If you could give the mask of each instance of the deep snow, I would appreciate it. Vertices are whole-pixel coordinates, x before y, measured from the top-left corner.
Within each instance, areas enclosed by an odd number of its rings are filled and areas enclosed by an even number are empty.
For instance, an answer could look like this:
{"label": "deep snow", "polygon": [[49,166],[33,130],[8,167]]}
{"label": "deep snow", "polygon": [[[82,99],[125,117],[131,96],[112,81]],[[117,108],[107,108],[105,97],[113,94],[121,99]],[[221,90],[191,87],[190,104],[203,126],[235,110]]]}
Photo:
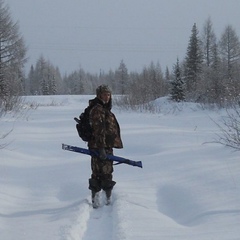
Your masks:
{"label": "deep snow", "polygon": [[3,141],[11,143],[1,151],[0,174],[0,240],[90,240],[94,239],[103,240],[160,240],[211,240],[231,240],[240,238],[240,165],[239,152],[234,152],[230,149],[212,142],[219,130],[215,123],[211,120],[220,121],[224,111],[216,111],[204,110],[195,104],[186,103],[182,104],[170,103],[165,97],[155,102],[159,107],[160,112],[155,114],[130,112],[113,108],[121,126],[124,149],[115,151],[116,155],[143,162],[143,169],[126,165],[115,166],[114,179],[117,183],[113,195],[112,204],[95,210],[89,205],[90,193],[88,189],[88,179],[90,175],[90,156],[61,150],[62,143],[78,146],[87,147],[85,143],[80,140],[75,129],[73,117],[78,116],[92,96],[36,96],[26,97],[25,101],[40,105],[34,110],[27,111],[25,115],[16,120],[8,115],[1,118],[0,127],[2,133],[12,129],[11,134]]}

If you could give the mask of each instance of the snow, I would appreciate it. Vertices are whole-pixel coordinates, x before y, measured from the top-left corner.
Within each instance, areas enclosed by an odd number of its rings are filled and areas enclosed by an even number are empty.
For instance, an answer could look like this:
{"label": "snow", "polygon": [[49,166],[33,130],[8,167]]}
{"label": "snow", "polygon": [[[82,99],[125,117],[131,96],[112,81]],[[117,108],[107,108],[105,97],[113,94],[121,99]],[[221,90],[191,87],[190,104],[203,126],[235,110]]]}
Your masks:
{"label": "snow", "polygon": [[114,106],[113,111],[116,115],[120,124],[124,149],[115,151],[115,155],[129,158],[136,161],[142,161],[143,169],[122,164],[115,166],[114,179],[117,183],[114,189],[111,205],[95,209],[90,206],[90,192],[88,188],[88,180],[90,173],[90,156],[62,150],[60,144],[65,143],[75,146],[86,147],[85,143],[80,140],[75,129],[74,117],[79,115],[86,105],[91,96],[35,96],[26,98],[25,102],[39,106],[35,109],[29,110],[24,115],[17,119],[10,118],[8,115],[1,118],[1,133],[13,129],[11,133],[5,140],[10,144],[1,150],[0,173],[0,231],[2,240],[90,240],[94,239],[103,240],[157,240],[161,239],[168,240],[228,240],[239,239],[240,233],[240,174],[239,153],[213,142],[219,130],[213,120],[219,122],[224,114],[224,110],[214,110],[203,109],[199,105],[188,103],[172,103],[165,98],[159,99],[153,103],[160,107],[157,113],[123,111]]}

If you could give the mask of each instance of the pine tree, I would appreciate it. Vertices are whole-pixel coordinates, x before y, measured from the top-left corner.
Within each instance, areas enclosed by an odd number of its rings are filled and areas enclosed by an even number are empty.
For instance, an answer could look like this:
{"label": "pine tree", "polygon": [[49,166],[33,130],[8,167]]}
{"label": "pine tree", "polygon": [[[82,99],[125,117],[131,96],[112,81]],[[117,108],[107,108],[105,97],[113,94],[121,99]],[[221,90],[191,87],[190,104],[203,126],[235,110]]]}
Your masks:
{"label": "pine tree", "polygon": [[118,68],[115,73],[117,81],[118,89],[119,93],[123,94],[122,95],[126,94],[126,89],[129,87],[127,87],[129,75],[128,77],[128,70],[123,60],[122,59]]}
{"label": "pine tree", "polygon": [[165,79],[168,83],[170,80],[170,75],[168,67],[166,67],[165,74]]}
{"label": "pine tree", "polygon": [[48,72],[48,67],[47,62],[43,56],[41,55],[39,59],[37,61],[35,69],[35,74],[36,90],[37,94],[42,95],[47,95],[49,94],[48,89],[49,91],[48,80],[49,77]]}
{"label": "pine tree", "polygon": [[178,102],[183,101],[185,100],[184,87],[184,83],[181,77],[181,72],[179,64],[179,60],[177,58],[177,62],[174,67],[174,80],[170,82],[171,84],[171,92],[170,90],[171,99]]}
{"label": "pine tree", "polygon": [[37,90],[35,82],[35,70],[33,65],[32,64],[28,75],[29,92],[30,95],[35,95]]}
{"label": "pine tree", "polygon": [[187,53],[185,61],[185,77],[186,87],[187,93],[191,101],[192,100],[196,100],[199,96],[197,96],[196,92],[201,80],[202,67],[203,59],[201,47],[201,41],[198,35],[198,31],[195,23],[192,28],[192,34],[191,34],[187,50]]}
{"label": "pine tree", "polygon": [[63,94],[63,84],[61,75],[58,68],[53,66],[50,61],[46,61],[44,57],[41,55],[37,61],[35,67],[31,66],[31,68],[28,77],[28,81],[30,92],[30,94],[37,95],[53,95],[58,94],[60,90],[61,90]]}

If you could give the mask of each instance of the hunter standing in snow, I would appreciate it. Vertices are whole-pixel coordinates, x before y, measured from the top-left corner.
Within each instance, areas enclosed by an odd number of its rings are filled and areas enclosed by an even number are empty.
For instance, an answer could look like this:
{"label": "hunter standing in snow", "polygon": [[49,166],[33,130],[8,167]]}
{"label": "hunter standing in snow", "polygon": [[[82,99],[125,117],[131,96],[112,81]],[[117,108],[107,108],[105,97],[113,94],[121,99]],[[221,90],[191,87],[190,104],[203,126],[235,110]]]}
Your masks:
{"label": "hunter standing in snow", "polygon": [[113,148],[123,148],[123,146],[120,134],[120,128],[115,115],[111,112],[112,102],[111,89],[106,85],[100,85],[96,90],[96,98],[89,101],[89,105],[94,105],[91,110],[89,114],[89,119],[92,130],[92,137],[88,144],[89,150],[98,150],[100,156],[92,156],[91,161],[91,166],[92,172],[91,177],[89,180],[89,188],[92,193],[92,202],[94,208],[98,207],[99,202],[98,201],[99,193],[102,189],[106,194],[106,204],[109,204],[113,187],[117,183],[111,179],[113,179],[113,162],[107,159],[107,154],[113,154]]}

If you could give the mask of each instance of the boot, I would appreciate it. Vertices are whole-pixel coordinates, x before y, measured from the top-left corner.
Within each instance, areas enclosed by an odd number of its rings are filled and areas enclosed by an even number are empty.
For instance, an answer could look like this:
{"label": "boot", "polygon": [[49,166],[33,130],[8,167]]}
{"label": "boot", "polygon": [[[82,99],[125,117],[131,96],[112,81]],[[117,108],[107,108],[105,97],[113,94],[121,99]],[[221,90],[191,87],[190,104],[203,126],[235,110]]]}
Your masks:
{"label": "boot", "polygon": [[92,204],[93,208],[95,208],[99,207],[99,192],[101,189],[100,183],[98,179],[94,179],[90,178],[89,181],[89,189],[91,190],[92,196]]}
{"label": "boot", "polygon": [[107,190],[105,191],[106,195],[106,205],[110,205],[111,201],[111,194],[112,190]]}
{"label": "boot", "polygon": [[93,208],[98,208],[99,206],[99,193],[94,191],[92,191],[92,204]]}

